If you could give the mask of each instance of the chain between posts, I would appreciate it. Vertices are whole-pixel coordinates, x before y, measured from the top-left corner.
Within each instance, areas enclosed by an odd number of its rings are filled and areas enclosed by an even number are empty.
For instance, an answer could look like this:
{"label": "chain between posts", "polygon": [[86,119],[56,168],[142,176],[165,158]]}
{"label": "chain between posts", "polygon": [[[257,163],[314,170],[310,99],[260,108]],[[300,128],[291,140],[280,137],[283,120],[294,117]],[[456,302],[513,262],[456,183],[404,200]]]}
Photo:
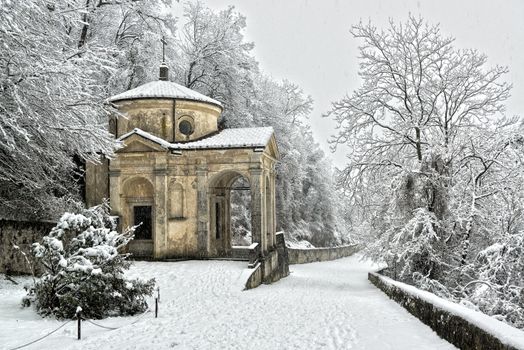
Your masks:
{"label": "chain between posts", "polygon": [[[91,320],[82,318],[82,309],[79,305],[76,310],[75,317],[77,321],[77,339],[81,341],[81,324],[82,320],[86,321],[93,325],[104,329],[113,330],[119,329],[124,326],[116,327],[110,327],[106,326],[96,323]],[[65,322],[57,328],[43,336],[30,342],[8,349],[11,350],[18,350],[33,344],[42,340],[56,332],[74,320],[74,319]],[[158,316],[158,307],[160,299],[160,287],[157,287],[157,295],[155,298],[155,318],[159,317]],[[144,316],[152,310],[148,309],[134,321],[127,325],[132,325],[136,323]]]}
{"label": "chain between posts", "polygon": [[39,341],[44,339],[57,331],[62,328],[69,323],[73,321],[72,320],[68,320],[68,321],[64,323],[60,326],[54,330],[39,338],[30,342],[10,349],[8,350],[17,350],[26,347],[35,343]]}

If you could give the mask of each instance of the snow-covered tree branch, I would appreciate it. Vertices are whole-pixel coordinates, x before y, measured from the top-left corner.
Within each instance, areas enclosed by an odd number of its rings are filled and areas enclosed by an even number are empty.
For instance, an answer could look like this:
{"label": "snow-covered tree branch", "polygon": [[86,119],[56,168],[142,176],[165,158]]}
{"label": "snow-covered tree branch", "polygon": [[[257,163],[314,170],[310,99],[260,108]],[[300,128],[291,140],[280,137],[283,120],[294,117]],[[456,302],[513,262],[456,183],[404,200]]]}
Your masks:
{"label": "snow-covered tree branch", "polygon": [[[486,56],[475,51],[454,48],[454,38],[442,36],[439,26],[429,25],[421,18],[410,16],[405,23],[390,22],[389,28],[382,30],[370,24],[360,23],[352,28],[352,35],[363,42],[360,48],[360,76],[363,84],[352,94],[334,103],[327,115],[337,121],[338,131],[332,139],[332,147],[343,144],[350,147],[347,167],[340,172],[339,183],[351,197],[353,222],[361,222],[360,228],[370,242],[369,252],[373,257],[387,261],[394,276],[448,297],[465,290],[458,298],[471,298],[485,290],[486,284],[467,284],[478,279],[493,284],[470,267],[476,264],[481,271],[490,267],[477,265],[481,262],[489,263],[484,252],[491,244],[514,241],[523,232],[520,184],[524,181],[522,169],[522,134],[519,117],[506,117],[504,103],[509,97],[511,85],[502,80],[508,69],[500,66],[488,67]],[[522,279],[513,286],[522,292],[524,283]],[[506,294],[498,300],[512,300]]]}

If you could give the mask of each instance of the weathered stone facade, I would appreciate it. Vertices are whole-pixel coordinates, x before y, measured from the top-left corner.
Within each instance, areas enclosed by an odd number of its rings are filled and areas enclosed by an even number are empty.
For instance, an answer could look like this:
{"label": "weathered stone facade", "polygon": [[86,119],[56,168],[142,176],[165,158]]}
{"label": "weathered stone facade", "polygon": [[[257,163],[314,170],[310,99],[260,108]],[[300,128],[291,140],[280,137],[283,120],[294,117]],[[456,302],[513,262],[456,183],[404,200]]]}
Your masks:
{"label": "weathered stone facade", "polygon": [[88,205],[97,204],[109,197],[113,215],[118,216],[122,228],[137,225],[140,218],[144,224],[141,232],[128,246],[129,251],[136,256],[158,259],[173,258],[207,258],[231,256],[230,193],[233,183],[241,177],[248,181],[251,196],[252,236],[253,242],[259,243],[261,261],[272,252],[276,252],[275,179],[275,165],[279,156],[274,135],[271,128],[254,128],[218,130],[218,121],[222,108],[219,102],[173,83],[160,80],[129,91],[110,99],[125,117],[114,118],[110,123],[110,129],[122,144],[115,158],[101,163],[87,165],[86,194]]}

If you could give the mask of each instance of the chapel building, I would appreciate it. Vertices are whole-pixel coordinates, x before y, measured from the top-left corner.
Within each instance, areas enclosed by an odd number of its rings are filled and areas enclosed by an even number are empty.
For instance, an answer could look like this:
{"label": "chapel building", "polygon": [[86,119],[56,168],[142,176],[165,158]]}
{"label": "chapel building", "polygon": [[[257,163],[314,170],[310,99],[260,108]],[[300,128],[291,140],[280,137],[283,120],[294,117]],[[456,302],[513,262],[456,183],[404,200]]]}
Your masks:
{"label": "chapel building", "polygon": [[120,228],[141,224],[127,249],[135,257],[158,259],[181,258],[208,258],[231,257],[234,249],[231,242],[231,187],[240,177],[248,184],[251,197],[251,224],[253,248],[262,261],[271,255],[272,266],[276,263],[275,165],[280,158],[273,129],[269,127],[239,128],[219,130],[218,123],[223,107],[220,102],[168,80],[168,67],[162,63],[160,70],[160,79],[111,97],[109,101],[117,106],[120,114],[110,119],[109,128],[121,145],[113,159],[97,164],[86,164],[86,201],[88,206],[99,204],[105,198],[109,198],[112,214],[119,218]]}

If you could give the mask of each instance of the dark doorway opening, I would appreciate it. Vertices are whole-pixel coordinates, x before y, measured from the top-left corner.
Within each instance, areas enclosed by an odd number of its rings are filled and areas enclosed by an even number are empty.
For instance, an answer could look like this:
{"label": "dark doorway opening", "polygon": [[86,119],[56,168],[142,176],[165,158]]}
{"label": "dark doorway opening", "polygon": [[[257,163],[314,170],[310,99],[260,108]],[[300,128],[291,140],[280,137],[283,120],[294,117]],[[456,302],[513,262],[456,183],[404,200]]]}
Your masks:
{"label": "dark doorway opening", "polygon": [[222,219],[220,203],[216,201],[215,206],[215,227],[216,239],[220,239],[221,238],[222,224]]}
{"label": "dark doorway opening", "polygon": [[152,240],[152,206],[133,206],[134,214],[134,225],[141,225],[136,228],[135,233],[135,239],[144,240]]}

